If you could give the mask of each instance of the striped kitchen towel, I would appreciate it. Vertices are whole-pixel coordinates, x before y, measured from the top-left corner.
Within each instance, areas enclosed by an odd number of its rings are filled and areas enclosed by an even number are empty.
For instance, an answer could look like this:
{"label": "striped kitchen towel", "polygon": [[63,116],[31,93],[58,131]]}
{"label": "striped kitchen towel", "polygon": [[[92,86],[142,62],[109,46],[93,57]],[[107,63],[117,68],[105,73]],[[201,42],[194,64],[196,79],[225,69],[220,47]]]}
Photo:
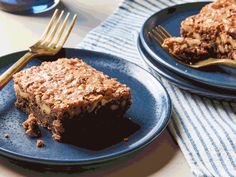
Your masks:
{"label": "striped kitchen towel", "polygon": [[[195,176],[236,176],[236,103],[212,100],[189,93],[180,89],[170,84],[165,80],[160,78],[161,81],[167,89],[173,103],[173,115],[168,126],[173,136],[178,143],[192,171]],[[132,35],[134,31],[139,31],[145,20],[153,13],[161,9],[178,3],[189,2],[188,0],[124,0],[113,14],[99,26],[89,33],[79,46],[81,48],[99,51],[116,55],[144,66],[137,51],[135,42]]]}

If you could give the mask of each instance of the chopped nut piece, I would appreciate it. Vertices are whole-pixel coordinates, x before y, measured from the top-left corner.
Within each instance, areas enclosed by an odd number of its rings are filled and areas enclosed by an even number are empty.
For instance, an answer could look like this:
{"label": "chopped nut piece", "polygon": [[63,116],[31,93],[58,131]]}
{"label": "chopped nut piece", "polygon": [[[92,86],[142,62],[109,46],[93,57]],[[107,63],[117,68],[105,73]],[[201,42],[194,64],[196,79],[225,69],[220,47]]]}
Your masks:
{"label": "chopped nut piece", "polygon": [[120,107],[117,105],[111,105],[111,109],[114,110],[116,110]]}
{"label": "chopped nut piece", "polygon": [[128,137],[125,137],[123,140],[126,142],[129,140]]}

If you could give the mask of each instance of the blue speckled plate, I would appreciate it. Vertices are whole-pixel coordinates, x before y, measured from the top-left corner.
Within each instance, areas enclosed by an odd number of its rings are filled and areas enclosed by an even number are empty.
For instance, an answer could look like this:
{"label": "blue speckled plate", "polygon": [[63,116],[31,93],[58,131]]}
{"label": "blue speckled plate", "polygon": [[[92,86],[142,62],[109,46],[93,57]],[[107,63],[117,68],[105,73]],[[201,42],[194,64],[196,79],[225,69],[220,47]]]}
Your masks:
{"label": "blue speckled plate", "polygon": [[175,59],[169,56],[154,40],[149,37],[148,32],[156,26],[161,25],[169,31],[172,35],[176,36],[180,36],[180,25],[181,21],[187,17],[198,13],[203,6],[207,4],[207,2],[197,2],[193,3],[187,3],[174,6],[160,11],[156,13],[146,20],[141,30],[140,37],[142,44],[149,54],[158,62],[165,67],[181,75],[190,79],[216,87],[224,88],[225,89],[236,90],[236,69],[228,67],[221,66],[208,68],[209,69],[193,69],[187,66],[180,63]]}
{"label": "blue speckled plate", "polygon": [[154,75],[158,75],[164,78],[173,84],[183,89],[193,93],[211,98],[223,100],[232,101],[236,101],[236,91],[225,90],[223,93],[221,89],[214,87],[201,83],[185,78],[171,71],[164,67],[159,63],[154,60],[147,52],[142,45],[139,38],[137,42],[137,46],[140,54],[143,60],[147,65],[150,69],[151,71]]}
{"label": "blue speckled plate", "polygon": [[[68,58],[75,57],[81,58],[87,63],[112,77],[116,77],[119,81],[128,85],[132,91],[133,103],[126,115],[126,116],[132,119],[117,124],[111,123],[112,130],[103,134],[99,139],[92,138],[101,132],[94,132],[85,137],[88,144],[70,144],[60,143],[52,140],[50,131],[42,129],[43,135],[41,139],[45,142],[45,148],[36,148],[36,139],[30,138],[24,134],[24,130],[21,124],[28,117],[24,113],[17,109],[14,105],[16,99],[13,88],[13,80],[0,92],[0,154],[19,160],[43,164],[54,165],[85,165],[103,162],[121,157],[142,148],[154,140],[163,130],[167,125],[171,112],[171,103],[168,95],[166,91],[156,78],[151,75],[150,73],[136,65],[120,58],[111,55],[92,51],[75,49],[64,49],[57,57],[64,56]],[[0,73],[7,69],[11,64],[23,55],[25,51],[14,53],[0,58]],[[114,138],[119,138],[119,132],[122,136],[129,131],[129,139],[126,143],[121,137],[121,141],[114,142]],[[39,59],[33,59],[26,67],[37,65],[41,63]],[[9,134],[9,140],[3,137],[4,132]]]}

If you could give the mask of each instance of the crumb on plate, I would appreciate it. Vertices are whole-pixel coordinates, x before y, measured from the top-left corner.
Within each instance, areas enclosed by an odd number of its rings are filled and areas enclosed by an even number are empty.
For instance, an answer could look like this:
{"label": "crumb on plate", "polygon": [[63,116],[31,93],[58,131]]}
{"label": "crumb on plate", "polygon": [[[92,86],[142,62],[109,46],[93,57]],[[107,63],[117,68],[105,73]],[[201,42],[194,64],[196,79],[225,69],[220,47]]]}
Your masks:
{"label": "crumb on plate", "polygon": [[36,144],[38,148],[44,147],[44,143],[43,140],[37,140],[37,144]]}
{"label": "crumb on plate", "polygon": [[28,135],[32,137],[39,137],[41,136],[41,132],[37,123],[37,121],[34,115],[32,114],[29,115],[27,120],[22,123],[24,124],[22,124],[26,131],[24,132]]}
{"label": "crumb on plate", "polygon": [[4,138],[8,139],[9,138],[9,134],[5,133],[4,132],[4,136],[3,134]]}

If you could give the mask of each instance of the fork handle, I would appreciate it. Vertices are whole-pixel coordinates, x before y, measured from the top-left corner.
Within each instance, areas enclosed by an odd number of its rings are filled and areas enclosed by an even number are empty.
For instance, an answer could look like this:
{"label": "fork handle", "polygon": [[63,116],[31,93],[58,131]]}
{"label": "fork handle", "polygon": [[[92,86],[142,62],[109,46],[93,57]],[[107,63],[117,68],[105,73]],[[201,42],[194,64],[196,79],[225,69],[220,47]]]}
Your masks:
{"label": "fork handle", "polygon": [[15,63],[0,76],[0,90],[10,81],[13,75],[24,67],[30,60],[36,56],[37,56],[37,54],[32,52],[28,52],[23,56]]}
{"label": "fork handle", "polygon": [[233,68],[236,68],[236,61],[231,59],[220,59],[223,61],[219,61],[219,64],[225,65]]}

